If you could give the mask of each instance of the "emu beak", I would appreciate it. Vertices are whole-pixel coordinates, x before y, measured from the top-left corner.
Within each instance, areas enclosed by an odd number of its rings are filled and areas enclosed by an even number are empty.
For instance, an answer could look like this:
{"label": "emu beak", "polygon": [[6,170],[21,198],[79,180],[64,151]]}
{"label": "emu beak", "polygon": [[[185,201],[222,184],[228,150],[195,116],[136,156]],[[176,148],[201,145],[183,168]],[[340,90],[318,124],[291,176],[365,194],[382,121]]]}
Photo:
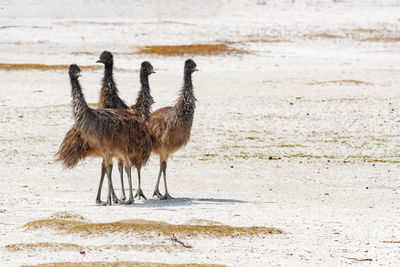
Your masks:
{"label": "emu beak", "polygon": [[151,72],[152,73],[156,73],[153,69]]}
{"label": "emu beak", "polygon": [[102,63],[101,60],[97,60],[96,63]]}
{"label": "emu beak", "polygon": [[196,68],[192,70],[195,72],[196,71],[200,71]]}

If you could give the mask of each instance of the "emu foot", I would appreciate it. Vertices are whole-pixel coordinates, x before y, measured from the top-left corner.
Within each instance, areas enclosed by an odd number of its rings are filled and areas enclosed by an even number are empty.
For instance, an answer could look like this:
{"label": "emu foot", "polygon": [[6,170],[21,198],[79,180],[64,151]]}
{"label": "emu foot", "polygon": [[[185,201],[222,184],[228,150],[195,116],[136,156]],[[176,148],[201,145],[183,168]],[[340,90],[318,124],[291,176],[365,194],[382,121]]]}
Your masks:
{"label": "emu foot", "polygon": [[111,206],[112,205],[112,201],[108,200],[106,201],[108,202],[103,202],[102,200],[100,205],[103,206]]}
{"label": "emu foot", "polygon": [[103,206],[107,205],[105,204],[107,203],[100,200],[101,199],[96,199],[96,205]]}
{"label": "emu foot", "polygon": [[141,198],[142,196],[143,198],[143,199],[147,200],[147,199],[143,193],[142,189],[139,189],[136,191],[135,198],[138,197],[140,200]]}
{"label": "emu foot", "polygon": [[118,204],[125,205],[130,205],[134,203],[134,199],[132,198],[131,198],[126,201],[122,201]]}
{"label": "emu foot", "polygon": [[153,194],[153,197],[161,198],[162,196],[161,192],[160,194],[158,187],[157,190],[156,188]]}
{"label": "emu foot", "polygon": [[122,201],[125,201],[126,199],[125,193],[124,195],[123,193],[119,199]]}
{"label": "emu foot", "polygon": [[174,198],[170,196],[168,192],[164,194],[160,199],[161,200],[169,200],[174,199]]}
{"label": "emu foot", "polygon": [[112,203],[117,204],[120,202],[120,201],[116,195],[115,192],[113,192],[112,197]]}

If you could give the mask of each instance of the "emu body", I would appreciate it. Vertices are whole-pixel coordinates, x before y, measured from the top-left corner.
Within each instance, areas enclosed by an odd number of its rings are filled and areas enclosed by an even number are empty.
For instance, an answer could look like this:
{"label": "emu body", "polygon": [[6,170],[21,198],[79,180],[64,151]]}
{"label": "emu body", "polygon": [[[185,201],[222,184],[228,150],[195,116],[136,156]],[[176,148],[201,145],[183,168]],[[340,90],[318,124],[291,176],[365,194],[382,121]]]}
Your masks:
{"label": "emu body", "polygon": [[[66,168],[73,168],[82,159],[89,156],[97,156],[97,153],[85,142],[75,124],[67,133],[57,153],[56,161],[61,161]],[[103,51],[98,60],[97,63],[104,63],[104,76],[103,76],[99,99],[97,107],[102,109],[106,108],[127,109],[129,108],[119,96],[119,92],[113,77],[113,55],[107,51]],[[123,179],[123,163],[119,159],[118,166],[120,175],[122,192],[121,197],[122,201],[126,199]],[[100,181],[104,179],[106,165],[102,161]],[[101,204],[100,195],[101,197],[101,187],[99,187],[96,200],[97,204]],[[112,187],[113,202],[117,203],[118,199]]]}
{"label": "emu body", "polygon": [[[107,202],[102,204],[111,205],[112,187],[111,173],[113,164],[112,161],[113,157],[120,159],[125,166],[130,184],[130,194],[128,202],[133,201],[130,170],[132,166],[137,167],[139,178],[140,176],[140,169],[147,161],[151,152],[151,140],[146,128],[145,121],[140,113],[134,110],[108,109],[93,109],[88,106],[82,93],[78,78],[80,74],[79,66],[71,65],[69,71],[71,85],[73,114],[76,122],[75,125],[85,143],[91,148],[91,156],[102,156],[108,179],[108,191]],[[104,179],[100,179],[99,190],[101,187]]]}
{"label": "emu body", "polygon": [[[58,160],[63,162],[66,167],[71,168],[75,166],[80,160],[86,157],[101,157],[101,153],[98,152],[98,148],[95,147],[84,138],[76,123],[72,128],[67,134],[64,139],[57,154]],[[134,114],[143,121],[149,120],[151,106],[154,102],[150,92],[148,77],[150,74],[154,73],[152,65],[148,62],[142,62],[140,72],[141,89],[140,89],[136,100],[136,104],[129,109],[132,114]],[[104,107],[108,105],[115,105],[121,109],[125,109],[126,105],[118,96],[118,91],[112,78],[112,67],[110,72],[109,65],[103,56],[104,52],[100,57],[105,63],[105,73],[102,84],[102,89],[100,93],[100,97],[99,106]],[[136,158],[131,158],[131,162],[137,162],[133,165],[137,168],[138,176],[138,189],[135,196],[146,198],[142,192],[141,185],[140,169],[142,165]],[[106,168],[107,166],[103,159],[99,186],[96,199],[96,203],[101,204],[101,190],[104,177],[107,171]],[[125,166],[125,170],[128,176],[129,188],[129,200],[122,203],[127,204],[133,203],[132,192],[131,168]],[[122,195],[121,199],[125,201],[125,196],[123,178],[123,158],[116,157],[119,159],[118,167],[120,172],[122,191]],[[112,197],[114,202],[118,201],[113,188],[111,186]]]}
{"label": "emu body", "polygon": [[[101,86],[100,95],[97,107],[101,109],[110,108],[123,109],[127,109],[129,108],[125,103],[119,96],[119,92],[115,83],[113,75],[113,55],[107,51],[103,51],[96,63],[100,63],[104,64],[104,73]],[[120,174],[121,188],[122,193],[120,199],[125,200],[126,199],[125,192],[123,177],[123,163],[120,159],[118,162],[118,169]],[[100,181],[104,180],[105,170],[105,163],[102,161]],[[101,182],[98,190],[96,202],[101,203]],[[119,202],[113,187],[112,190],[112,195],[115,203]]]}
{"label": "emu body", "polygon": [[[172,198],[169,194],[167,187],[166,175],[167,161],[170,156],[182,147],[186,145],[190,138],[190,134],[192,126],[196,100],[194,93],[192,82],[192,72],[197,71],[195,62],[190,59],[185,62],[184,73],[184,84],[179,97],[175,105],[158,109],[151,114],[150,120],[147,124],[148,130],[151,136],[152,146],[152,151],[160,156],[160,168],[153,196],[159,197],[162,199],[167,199]],[[165,194],[163,196],[159,191],[159,185],[161,174],[163,174],[165,190]]]}
{"label": "emu body", "polygon": [[[139,90],[135,105],[131,106],[131,110],[141,115],[143,120],[147,122],[150,120],[151,107],[154,101],[150,93],[149,79],[148,78],[150,74],[155,73],[152,66],[149,62],[145,61],[146,62],[142,62],[140,72],[140,79],[141,89]],[[146,198],[142,191],[141,186],[140,167],[138,170],[138,188],[135,197],[142,198],[140,197]]]}

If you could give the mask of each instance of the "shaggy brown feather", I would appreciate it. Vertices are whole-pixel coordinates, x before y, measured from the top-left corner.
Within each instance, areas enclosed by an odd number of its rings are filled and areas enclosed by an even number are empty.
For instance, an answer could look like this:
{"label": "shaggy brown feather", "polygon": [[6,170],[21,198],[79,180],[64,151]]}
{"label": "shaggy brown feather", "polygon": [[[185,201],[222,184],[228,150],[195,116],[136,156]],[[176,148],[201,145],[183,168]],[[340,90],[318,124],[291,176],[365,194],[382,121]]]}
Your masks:
{"label": "shaggy brown feather", "polygon": [[77,165],[79,161],[86,157],[92,152],[90,146],[83,140],[80,132],[77,128],[75,123],[72,128],[68,131],[63,140],[56,155],[56,161],[61,162],[66,169],[71,169]]}

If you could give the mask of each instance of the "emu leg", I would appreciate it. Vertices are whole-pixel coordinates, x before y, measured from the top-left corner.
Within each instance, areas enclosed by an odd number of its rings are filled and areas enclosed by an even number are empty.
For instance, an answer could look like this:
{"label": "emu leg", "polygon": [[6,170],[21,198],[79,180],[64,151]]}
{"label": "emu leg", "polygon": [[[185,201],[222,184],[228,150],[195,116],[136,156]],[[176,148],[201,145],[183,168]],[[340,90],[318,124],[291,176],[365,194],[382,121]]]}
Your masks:
{"label": "emu leg", "polygon": [[172,199],[174,198],[170,196],[168,192],[167,186],[166,175],[166,171],[167,165],[166,161],[164,161],[162,162],[163,172],[164,183],[165,189],[165,193],[161,198],[161,200],[165,200]]}
{"label": "emu leg", "polygon": [[122,193],[120,199],[122,200],[126,200],[125,189],[124,189],[123,172],[123,162],[121,161],[118,162],[118,167],[120,175],[121,183]]}
{"label": "emu leg", "polygon": [[106,170],[108,178],[108,193],[107,200],[105,204],[106,205],[112,205],[111,199],[112,197],[112,192],[113,188],[112,183],[112,176],[111,178],[112,170],[113,165],[108,165],[110,166],[107,166]]}
{"label": "emu leg", "polygon": [[[113,184],[111,190],[112,197],[112,201],[114,204],[118,204],[120,201],[116,195],[115,190],[114,192]],[[112,185],[112,180],[111,183]]]}
{"label": "emu leg", "polygon": [[[118,202],[119,204],[119,200],[116,195],[114,190],[113,186],[111,186],[112,199],[113,203],[117,204]],[[104,178],[104,172],[106,172],[106,168],[105,166],[106,164],[103,158],[102,165],[102,176],[103,178],[101,178],[101,187],[102,185],[102,179]],[[98,199],[96,200],[98,204],[100,203],[101,205],[100,194],[101,189],[100,187],[98,194]],[[111,180],[111,185],[112,185],[112,181]],[[100,202],[97,201],[100,200]],[[111,168],[112,170],[112,167]]]}
{"label": "emu leg", "polygon": [[111,181],[111,189],[112,197],[112,201],[114,204],[118,204],[120,201],[116,195],[116,194],[113,187],[112,180]]}
{"label": "emu leg", "polygon": [[104,164],[102,164],[101,173],[100,181],[97,194],[96,200],[96,204],[99,205],[105,205],[105,202],[102,202],[101,199],[101,191],[102,187],[105,174],[106,170]]}
{"label": "emu leg", "polygon": [[125,166],[125,172],[127,173],[128,179],[129,193],[129,197],[127,201],[120,202],[123,204],[127,204],[126,205],[135,203],[134,202],[133,195],[132,181],[131,174],[131,167]]}
{"label": "emu leg", "polygon": [[146,201],[147,199],[143,193],[142,189],[141,188],[141,183],[140,168],[137,168],[138,180],[138,188],[135,195],[135,199],[137,197],[140,199],[142,196]]}
{"label": "emu leg", "polygon": [[159,185],[162,172],[162,164],[160,164],[160,168],[157,181],[153,195],[153,197],[156,196],[154,197],[160,198],[162,196],[159,190]]}

